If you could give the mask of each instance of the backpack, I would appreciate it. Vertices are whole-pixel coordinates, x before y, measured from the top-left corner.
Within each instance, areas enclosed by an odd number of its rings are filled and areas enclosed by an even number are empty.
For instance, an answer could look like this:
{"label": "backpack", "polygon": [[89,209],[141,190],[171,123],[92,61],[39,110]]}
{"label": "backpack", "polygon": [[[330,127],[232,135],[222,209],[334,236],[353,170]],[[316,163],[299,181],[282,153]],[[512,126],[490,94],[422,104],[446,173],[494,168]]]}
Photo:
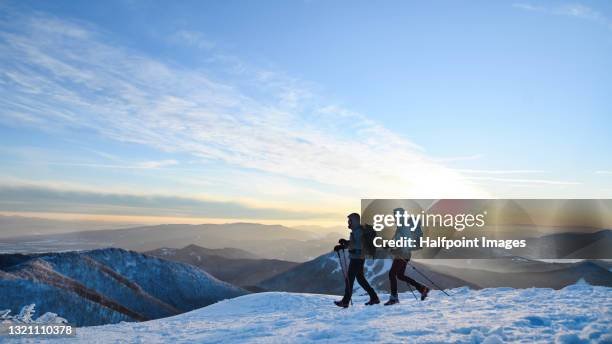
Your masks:
{"label": "backpack", "polygon": [[376,232],[372,226],[368,224],[364,224],[362,227],[362,240],[363,252],[364,256],[375,257],[376,252],[376,248],[373,242],[376,237]]}
{"label": "backpack", "polygon": [[411,238],[416,241],[415,245],[411,250],[413,251],[420,250],[424,247],[421,246],[421,239],[423,236],[423,231],[421,227],[421,223],[419,222],[418,226],[414,229],[416,230],[410,232],[411,234]]}

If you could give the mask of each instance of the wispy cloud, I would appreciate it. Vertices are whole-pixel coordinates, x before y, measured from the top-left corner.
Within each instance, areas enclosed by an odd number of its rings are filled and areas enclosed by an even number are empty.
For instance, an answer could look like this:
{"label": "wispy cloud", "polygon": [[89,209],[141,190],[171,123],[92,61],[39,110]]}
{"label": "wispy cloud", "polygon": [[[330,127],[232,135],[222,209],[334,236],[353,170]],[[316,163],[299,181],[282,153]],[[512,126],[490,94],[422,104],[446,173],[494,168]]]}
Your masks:
{"label": "wispy cloud", "polygon": [[531,11],[544,11],[547,9],[546,8],[542,6],[538,6],[527,3],[515,3],[511,5],[513,6],[512,7],[524,10]]}
{"label": "wispy cloud", "polygon": [[147,161],[139,163],[135,166],[141,167],[139,168],[152,169],[159,168],[171,166],[178,165],[178,161],[173,159],[167,159],[169,160],[151,161]]}
{"label": "wispy cloud", "polygon": [[599,170],[594,172],[596,173],[594,174],[607,175],[612,175],[612,170]]}
{"label": "wispy cloud", "polygon": [[173,166],[178,165],[178,161],[174,160],[163,160],[159,161],[147,161],[135,163],[116,164],[94,163],[65,162],[28,162],[28,164],[40,165],[49,166],[61,166],[84,167],[98,168],[121,169],[158,169],[169,168]]}
{"label": "wispy cloud", "polygon": [[494,170],[472,169],[456,169],[454,170],[461,173],[472,174],[537,174],[546,173],[546,171],[540,170]]}
{"label": "wispy cloud", "polygon": [[115,193],[64,188],[60,189],[33,184],[29,185],[0,185],[0,211],[7,212],[66,212],[88,214],[106,214],[140,216],[184,217],[211,217],[233,219],[239,219],[243,218],[258,219],[295,220],[310,218],[330,218],[330,213],[322,213],[281,209],[252,207],[238,202],[226,202],[171,195],[150,195],[122,193]]}
{"label": "wispy cloud", "polygon": [[533,179],[511,178],[488,177],[486,176],[471,176],[465,178],[469,180],[490,181],[501,183],[519,183],[533,185],[533,184],[550,185],[581,185],[581,182],[569,181],[558,180],[540,179]]}
{"label": "wispy cloud", "polygon": [[515,3],[511,6],[515,8],[528,11],[537,12],[553,15],[572,17],[598,23],[606,26],[610,29],[612,29],[612,20],[600,12],[588,6],[577,3],[571,3],[555,6],[534,5],[530,3]]}
{"label": "wispy cloud", "polygon": [[[76,129],[86,129],[110,139],[146,145],[167,153],[186,153],[203,161],[221,163],[227,166],[294,178],[320,184],[343,187],[349,197],[435,197],[482,196],[484,192],[464,182],[460,174],[429,158],[420,147],[362,115],[336,106],[330,106],[302,83],[279,73],[243,68],[237,78],[233,68],[222,82],[200,71],[178,65],[165,63],[128,48],[107,43],[111,40],[92,28],[38,14],[26,17],[14,16],[0,34],[0,93],[1,121],[34,126],[42,130],[57,130],[66,132]],[[150,168],[169,166],[167,162],[141,165]]]}
{"label": "wispy cloud", "polygon": [[609,21],[602,13],[582,4],[567,4],[558,7],[553,10],[554,14],[569,16],[589,20],[591,20],[604,23],[609,24]]}
{"label": "wispy cloud", "polygon": [[169,37],[169,41],[172,43],[194,47],[200,49],[204,49],[208,50],[215,47],[215,43],[211,40],[207,39],[203,33],[195,31],[187,30],[179,30]]}
{"label": "wispy cloud", "polygon": [[479,160],[485,157],[484,156],[483,154],[474,154],[472,155],[458,156],[454,157],[434,158],[434,162],[435,161],[442,163],[446,163],[462,161],[468,161]]}

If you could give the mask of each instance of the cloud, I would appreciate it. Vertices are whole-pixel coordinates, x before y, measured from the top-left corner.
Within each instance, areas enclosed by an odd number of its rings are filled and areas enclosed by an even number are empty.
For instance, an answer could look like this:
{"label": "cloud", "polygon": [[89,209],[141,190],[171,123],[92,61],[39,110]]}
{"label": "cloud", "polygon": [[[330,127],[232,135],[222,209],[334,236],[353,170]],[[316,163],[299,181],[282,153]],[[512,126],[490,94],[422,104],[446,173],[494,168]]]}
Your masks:
{"label": "cloud", "polygon": [[90,163],[63,162],[42,162],[39,164],[44,165],[68,166],[81,167],[104,168],[117,169],[158,169],[165,168],[173,166],[178,165],[178,161],[171,159],[170,160],[152,161],[147,161],[130,164],[112,164]]}
{"label": "cloud", "polygon": [[472,155],[461,156],[451,157],[439,158],[435,158],[434,161],[442,163],[447,163],[451,162],[464,161],[479,160],[485,157],[484,156],[483,154],[474,154]]}
{"label": "cloud", "polygon": [[570,16],[573,17],[590,20],[597,21],[606,22],[607,20],[601,13],[587,6],[579,4],[567,4],[553,9],[553,13],[560,15]]}
{"label": "cloud", "polygon": [[[174,170],[194,170],[196,169],[182,168],[172,168],[172,166],[177,166],[179,162],[170,158],[169,160],[151,161],[146,161],[134,163],[127,163],[123,162],[114,164],[104,163],[76,162],[65,162],[43,161],[29,161],[24,163],[28,165],[39,166],[57,166],[82,167],[112,169],[141,169],[145,170],[152,169],[166,169],[171,168]],[[16,164],[20,164],[22,162],[15,162]]]}
{"label": "cloud", "polygon": [[[0,106],[2,113],[20,114],[16,116],[1,116],[0,120],[68,134],[74,130],[88,130],[109,139],[149,146],[166,153],[188,154],[202,161],[240,169],[251,170],[306,181],[311,187],[325,188],[330,185],[342,189],[346,197],[476,197],[485,195],[482,191],[465,182],[461,175],[428,157],[422,148],[362,115],[336,106],[331,106],[309,89],[306,84],[278,73],[242,66],[238,73],[229,65],[227,74],[222,78],[214,78],[197,69],[189,68],[176,63],[164,63],[132,49],[110,43],[112,39],[92,27],[35,14],[27,16],[14,15],[0,33]],[[153,163],[143,167],[161,167]]]}
{"label": "cloud", "polygon": [[153,169],[171,166],[178,165],[178,161],[173,159],[167,159],[169,160],[151,161],[147,161],[139,163],[135,166],[142,168],[149,169]]}
{"label": "cloud", "polygon": [[520,183],[532,185],[534,184],[549,185],[582,185],[582,182],[568,181],[557,180],[539,179],[525,179],[509,178],[487,177],[474,176],[472,177],[466,177],[466,179],[471,180],[489,181],[505,183]]}
{"label": "cloud", "polygon": [[594,172],[596,173],[594,174],[608,175],[612,175],[612,170],[599,170]]}
{"label": "cloud", "polygon": [[470,174],[537,174],[544,173],[547,171],[539,170],[493,170],[471,169],[456,169],[454,170],[461,173]]}
{"label": "cloud", "polygon": [[531,11],[546,11],[546,8],[541,6],[536,6],[531,4],[525,3],[515,3],[511,5],[513,6],[512,7],[524,10]]}
{"label": "cloud", "polygon": [[237,202],[227,202],[169,195],[114,193],[92,190],[63,188],[59,189],[35,184],[28,185],[0,185],[0,211],[7,212],[53,212],[62,213],[68,211],[72,213],[91,214],[109,214],[123,216],[193,217],[197,218],[208,217],[235,219],[247,218],[254,219],[290,220],[309,219],[322,219],[331,217],[330,213],[298,211],[276,208],[261,208],[253,207]]}
{"label": "cloud", "polygon": [[170,42],[181,45],[185,45],[195,47],[195,48],[209,50],[215,47],[215,43],[210,40],[205,38],[205,35],[201,33],[196,31],[184,30],[179,30],[169,37]]}
{"label": "cloud", "polygon": [[559,5],[560,6],[545,6],[533,5],[529,3],[515,3],[511,6],[515,8],[527,11],[535,12],[539,12],[551,15],[564,16],[577,18],[594,22],[605,25],[610,29],[612,29],[612,21],[600,12],[588,6],[576,3]]}

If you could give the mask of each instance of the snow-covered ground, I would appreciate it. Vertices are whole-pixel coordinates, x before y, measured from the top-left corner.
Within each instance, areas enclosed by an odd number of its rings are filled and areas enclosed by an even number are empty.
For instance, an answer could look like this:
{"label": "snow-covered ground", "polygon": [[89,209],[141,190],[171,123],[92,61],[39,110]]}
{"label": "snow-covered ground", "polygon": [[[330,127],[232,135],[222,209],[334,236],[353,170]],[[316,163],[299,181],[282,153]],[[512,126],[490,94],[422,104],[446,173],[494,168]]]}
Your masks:
{"label": "snow-covered ground", "polygon": [[[77,329],[78,336],[72,340],[84,343],[134,342],[139,343],[177,342],[216,343],[248,342],[261,343],[359,342],[412,343],[441,342],[464,343],[534,342],[587,343],[612,343],[612,289],[579,283],[557,291],[550,289],[519,289],[501,288],[477,290],[462,288],[451,290],[452,298],[434,290],[425,302],[417,302],[409,292],[400,295],[401,304],[394,306],[364,306],[367,296],[355,296],[353,308],[339,309],[331,303],[337,297],[325,295],[284,293],[276,292],[252,294],[224,301],[174,317],[139,323],[126,323]],[[388,295],[381,295],[383,301]]]}

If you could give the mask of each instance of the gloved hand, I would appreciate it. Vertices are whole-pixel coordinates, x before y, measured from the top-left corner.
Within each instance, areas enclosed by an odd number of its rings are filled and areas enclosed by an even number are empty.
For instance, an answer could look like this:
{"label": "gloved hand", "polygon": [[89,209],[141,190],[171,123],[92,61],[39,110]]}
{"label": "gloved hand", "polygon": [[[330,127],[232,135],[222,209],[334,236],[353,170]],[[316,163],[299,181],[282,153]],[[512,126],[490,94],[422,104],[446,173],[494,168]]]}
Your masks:
{"label": "gloved hand", "polygon": [[337,245],[334,247],[334,251],[336,252],[340,250],[344,249],[343,245]]}
{"label": "gloved hand", "polygon": [[343,246],[347,246],[349,242],[350,241],[348,241],[344,239],[339,239],[338,243]]}

